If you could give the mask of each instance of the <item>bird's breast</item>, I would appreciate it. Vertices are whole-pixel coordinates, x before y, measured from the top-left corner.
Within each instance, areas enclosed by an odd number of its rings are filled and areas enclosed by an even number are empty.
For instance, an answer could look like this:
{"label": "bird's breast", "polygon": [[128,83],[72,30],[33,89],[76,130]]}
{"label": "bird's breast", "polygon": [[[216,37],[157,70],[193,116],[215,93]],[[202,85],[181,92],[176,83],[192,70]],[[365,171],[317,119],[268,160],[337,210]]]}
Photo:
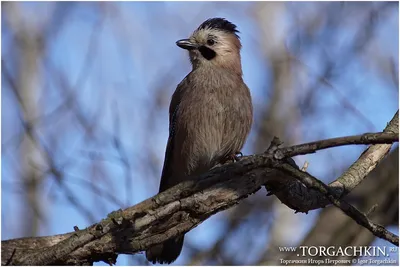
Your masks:
{"label": "bird's breast", "polygon": [[218,71],[213,71],[208,70],[203,72],[193,73],[187,77],[181,86],[184,90],[179,108],[180,128],[181,136],[185,153],[190,162],[189,166],[195,166],[200,162],[205,162],[211,165],[215,163],[216,159],[239,151],[242,147],[250,129],[252,118],[252,109],[249,91],[241,78],[231,74]]}

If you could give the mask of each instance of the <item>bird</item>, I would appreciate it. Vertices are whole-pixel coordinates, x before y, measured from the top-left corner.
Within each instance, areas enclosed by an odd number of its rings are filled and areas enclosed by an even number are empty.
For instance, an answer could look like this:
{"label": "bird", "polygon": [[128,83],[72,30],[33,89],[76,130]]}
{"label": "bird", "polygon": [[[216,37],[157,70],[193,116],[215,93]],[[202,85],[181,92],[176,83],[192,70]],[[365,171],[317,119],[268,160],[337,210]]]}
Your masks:
{"label": "bird", "polygon": [[[243,146],[251,129],[253,118],[253,107],[250,91],[243,79],[240,51],[242,47],[237,26],[224,18],[210,18],[203,22],[192,34],[190,38],[178,40],[175,45],[188,51],[192,69],[190,73],[180,82],[172,96],[169,108],[169,133],[160,183],[159,192],[162,192],[193,176],[199,175],[206,172],[217,165],[236,158]],[[179,256],[183,246],[184,234],[154,246],[146,251],[146,259],[153,263],[169,264],[175,261]]]}

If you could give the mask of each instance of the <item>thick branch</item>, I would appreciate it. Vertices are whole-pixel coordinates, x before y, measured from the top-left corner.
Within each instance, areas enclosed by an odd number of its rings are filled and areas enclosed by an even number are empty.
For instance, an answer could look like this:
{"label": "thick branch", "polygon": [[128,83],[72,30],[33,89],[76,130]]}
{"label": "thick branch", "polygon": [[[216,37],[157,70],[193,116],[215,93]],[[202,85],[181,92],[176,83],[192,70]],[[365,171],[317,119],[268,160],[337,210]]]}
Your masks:
{"label": "thick branch", "polygon": [[[101,260],[108,261],[117,254],[131,254],[145,250],[172,237],[180,235],[192,229],[212,215],[239,203],[240,200],[257,191],[263,186],[275,188],[285,187],[289,181],[297,180],[299,174],[309,175],[298,170],[284,160],[278,160],[275,152],[279,150],[272,147],[263,154],[243,157],[240,161],[214,169],[205,174],[182,183],[170,189],[127,209],[114,212],[98,223],[83,230],[56,236],[18,239],[2,241],[2,264],[9,262],[13,265],[73,264],[77,265],[88,264]],[[279,171],[284,166],[292,169],[293,177],[286,175]],[[288,206],[296,206],[287,198]],[[293,193],[300,189],[292,187]]]}
{"label": "thick branch", "polygon": [[[342,197],[346,195],[350,192],[365,179],[365,178],[381,161],[389,152],[393,144],[377,144],[372,146],[371,146],[362,153],[357,161],[352,164],[335,182],[331,183],[331,187],[340,188],[340,191],[336,192]],[[397,111],[389,123],[388,123],[383,132],[386,133],[393,133],[399,135],[399,111]]]}

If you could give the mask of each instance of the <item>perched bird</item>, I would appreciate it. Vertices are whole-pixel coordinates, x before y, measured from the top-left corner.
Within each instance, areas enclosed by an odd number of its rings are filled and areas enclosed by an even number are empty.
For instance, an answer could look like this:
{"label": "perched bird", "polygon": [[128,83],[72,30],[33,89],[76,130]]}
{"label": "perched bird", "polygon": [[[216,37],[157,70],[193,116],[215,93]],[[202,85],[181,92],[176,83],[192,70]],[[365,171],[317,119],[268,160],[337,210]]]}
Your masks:
{"label": "perched bird", "polygon": [[[177,87],[172,97],[169,109],[169,136],[166,150],[159,191],[161,192],[185,180],[190,176],[198,175],[207,171],[216,165],[236,156],[242,148],[250,130],[253,116],[253,110],[250,92],[242,78],[242,73],[240,52],[241,44],[236,26],[224,18],[213,18],[207,20],[200,25],[188,39],[183,39],[176,42],[178,46],[189,51],[192,70]],[[157,245],[146,251],[146,258],[153,263],[170,263],[176,260],[182,249],[184,236],[179,236]]]}

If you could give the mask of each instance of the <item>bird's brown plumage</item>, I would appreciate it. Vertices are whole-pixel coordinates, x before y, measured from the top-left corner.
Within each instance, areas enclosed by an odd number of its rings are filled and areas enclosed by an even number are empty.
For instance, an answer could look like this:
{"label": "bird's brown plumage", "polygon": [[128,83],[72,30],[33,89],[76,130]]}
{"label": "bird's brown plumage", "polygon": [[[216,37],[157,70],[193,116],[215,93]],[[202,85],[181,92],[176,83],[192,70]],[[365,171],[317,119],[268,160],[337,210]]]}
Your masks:
{"label": "bird's brown plumage", "polygon": [[[182,81],[178,86],[172,97],[169,111],[170,129],[161,179],[160,188],[161,192],[185,180],[189,176],[196,175],[206,172],[220,162],[241,150],[251,127],[253,114],[251,98],[249,90],[242,78],[240,55],[240,41],[237,35],[236,26],[223,19],[216,18],[203,23],[186,42],[192,43],[189,53],[193,69]],[[150,262],[170,263],[176,260],[180,253],[183,245],[183,235],[157,245],[146,251],[146,257]],[[213,43],[209,42],[210,37],[214,39]]]}

